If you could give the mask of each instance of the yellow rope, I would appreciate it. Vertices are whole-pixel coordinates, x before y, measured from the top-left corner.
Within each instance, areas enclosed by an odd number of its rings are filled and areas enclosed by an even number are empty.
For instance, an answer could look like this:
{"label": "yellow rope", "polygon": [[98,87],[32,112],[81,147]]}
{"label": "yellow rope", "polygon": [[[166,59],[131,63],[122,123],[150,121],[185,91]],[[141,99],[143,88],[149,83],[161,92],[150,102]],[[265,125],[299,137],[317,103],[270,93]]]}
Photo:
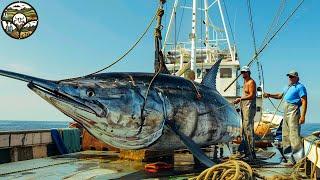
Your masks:
{"label": "yellow rope", "polygon": [[226,162],[215,165],[212,167],[205,170],[199,175],[188,180],[197,180],[222,179],[229,179],[233,180],[244,179],[253,179],[253,171],[249,164],[246,163],[242,161],[232,159],[227,161]]}
{"label": "yellow rope", "polygon": [[[197,176],[189,179],[190,180],[208,180],[210,179],[215,180],[226,179],[230,180],[245,179],[253,179],[256,177],[268,180],[284,180],[299,179],[304,178],[299,174],[301,166],[302,168],[307,158],[311,152],[311,145],[305,157],[300,160],[292,167],[293,171],[287,175],[283,174],[279,174],[268,177],[262,176],[253,170],[250,165],[243,161],[237,160],[238,156],[234,155],[230,156],[228,161],[215,165],[212,167],[207,169],[202,172]],[[319,157],[318,152],[316,147],[316,155],[315,164],[312,168],[311,173],[311,180],[314,177],[316,169],[316,164],[318,163]],[[314,143],[317,148],[320,144],[320,141],[318,140]]]}
{"label": "yellow rope", "polygon": [[[316,155],[316,159],[313,167],[312,168],[311,175],[311,179],[313,179],[313,177],[315,174],[316,169],[318,161],[318,153],[317,148],[319,144],[320,146],[320,141],[315,144],[316,148],[315,147]],[[308,156],[304,157],[307,158],[307,157]]]}

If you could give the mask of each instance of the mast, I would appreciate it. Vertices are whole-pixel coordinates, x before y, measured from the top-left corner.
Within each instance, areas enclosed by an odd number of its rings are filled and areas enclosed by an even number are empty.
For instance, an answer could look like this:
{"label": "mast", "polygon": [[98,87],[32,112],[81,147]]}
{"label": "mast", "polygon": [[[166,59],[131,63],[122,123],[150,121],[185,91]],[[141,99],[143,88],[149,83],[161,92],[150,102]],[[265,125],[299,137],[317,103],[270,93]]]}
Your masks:
{"label": "mast", "polygon": [[175,15],[177,11],[177,8],[179,0],[175,0],[173,8],[170,19],[167,31],[165,37],[163,45],[162,51],[165,51],[166,44],[168,39],[170,35],[172,23],[173,23],[173,19],[175,18]]}
{"label": "mast", "polygon": [[208,6],[208,0],[204,0],[204,4],[205,16],[205,37],[206,53],[206,57],[205,62],[206,64],[209,60],[209,37],[210,39],[209,34],[209,21]]}
{"label": "mast", "polygon": [[233,50],[232,50],[229,38],[228,32],[226,27],[226,23],[225,23],[223,11],[221,5],[220,0],[217,0],[220,13],[224,29],[227,41],[228,46],[232,60],[233,61],[235,61],[235,56]]}
{"label": "mast", "polygon": [[193,0],[192,15],[192,24],[191,41],[191,71],[192,69],[195,73],[196,74],[197,67],[196,66],[196,18],[197,4],[197,0]]}

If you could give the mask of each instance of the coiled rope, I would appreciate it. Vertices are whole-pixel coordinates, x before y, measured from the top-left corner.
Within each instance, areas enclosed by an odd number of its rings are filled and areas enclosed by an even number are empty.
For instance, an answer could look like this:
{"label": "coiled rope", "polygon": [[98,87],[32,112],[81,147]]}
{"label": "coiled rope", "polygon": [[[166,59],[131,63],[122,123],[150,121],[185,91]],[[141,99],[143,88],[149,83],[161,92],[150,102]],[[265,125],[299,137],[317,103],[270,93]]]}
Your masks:
{"label": "coiled rope", "polygon": [[[303,167],[306,160],[311,151],[311,145],[307,152],[305,157],[298,161],[292,168],[292,172],[288,175],[282,174],[275,175],[268,177],[263,176],[256,172],[250,165],[245,162],[240,160],[236,160],[237,156],[231,156],[229,160],[223,163],[214,166],[205,170],[195,177],[189,178],[189,180],[210,180],[208,179],[217,180],[231,179],[234,180],[251,180],[256,177],[261,179],[270,180],[282,180],[301,179],[302,177],[300,173],[300,168]],[[316,169],[316,165],[311,169],[311,180],[314,177]],[[311,142],[312,145],[316,141],[315,145],[317,148],[320,144],[320,140],[316,139]],[[316,154],[315,165],[319,161],[318,152],[316,148]]]}
{"label": "coiled rope", "polygon": [[253,170],[250,165],[243,161],[239,160],[232,159],[227,161],[226,162],[215,165],[212,167],[205,170],[199,175],[188,180],[208,180],[210,179],[215,180],[231,179],[232,180],[250,180],[254,179],[254,175]]}

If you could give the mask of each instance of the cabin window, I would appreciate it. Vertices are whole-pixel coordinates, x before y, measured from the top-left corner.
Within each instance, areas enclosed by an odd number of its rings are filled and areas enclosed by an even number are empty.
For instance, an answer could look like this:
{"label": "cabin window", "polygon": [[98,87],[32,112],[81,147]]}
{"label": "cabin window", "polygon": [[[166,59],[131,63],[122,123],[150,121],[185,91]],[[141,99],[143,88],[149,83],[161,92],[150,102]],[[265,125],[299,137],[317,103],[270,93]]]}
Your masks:
{"label": "cabin window", "polygon": [[220,68],[220,78],[231,78],[232,76],[232,69],[230,68]]}

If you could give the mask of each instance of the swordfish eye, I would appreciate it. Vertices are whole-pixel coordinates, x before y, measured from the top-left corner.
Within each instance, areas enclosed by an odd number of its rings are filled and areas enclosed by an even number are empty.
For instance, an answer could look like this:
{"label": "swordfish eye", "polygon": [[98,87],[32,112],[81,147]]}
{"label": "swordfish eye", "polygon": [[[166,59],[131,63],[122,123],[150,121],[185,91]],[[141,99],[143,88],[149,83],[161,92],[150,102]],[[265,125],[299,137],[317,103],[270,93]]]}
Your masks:
{"label": "swordfish eye", "polygon": [[89,97],[93,97],[95,94],[94,90],[93,89],[89,89],[86,91],[86,95]]}

